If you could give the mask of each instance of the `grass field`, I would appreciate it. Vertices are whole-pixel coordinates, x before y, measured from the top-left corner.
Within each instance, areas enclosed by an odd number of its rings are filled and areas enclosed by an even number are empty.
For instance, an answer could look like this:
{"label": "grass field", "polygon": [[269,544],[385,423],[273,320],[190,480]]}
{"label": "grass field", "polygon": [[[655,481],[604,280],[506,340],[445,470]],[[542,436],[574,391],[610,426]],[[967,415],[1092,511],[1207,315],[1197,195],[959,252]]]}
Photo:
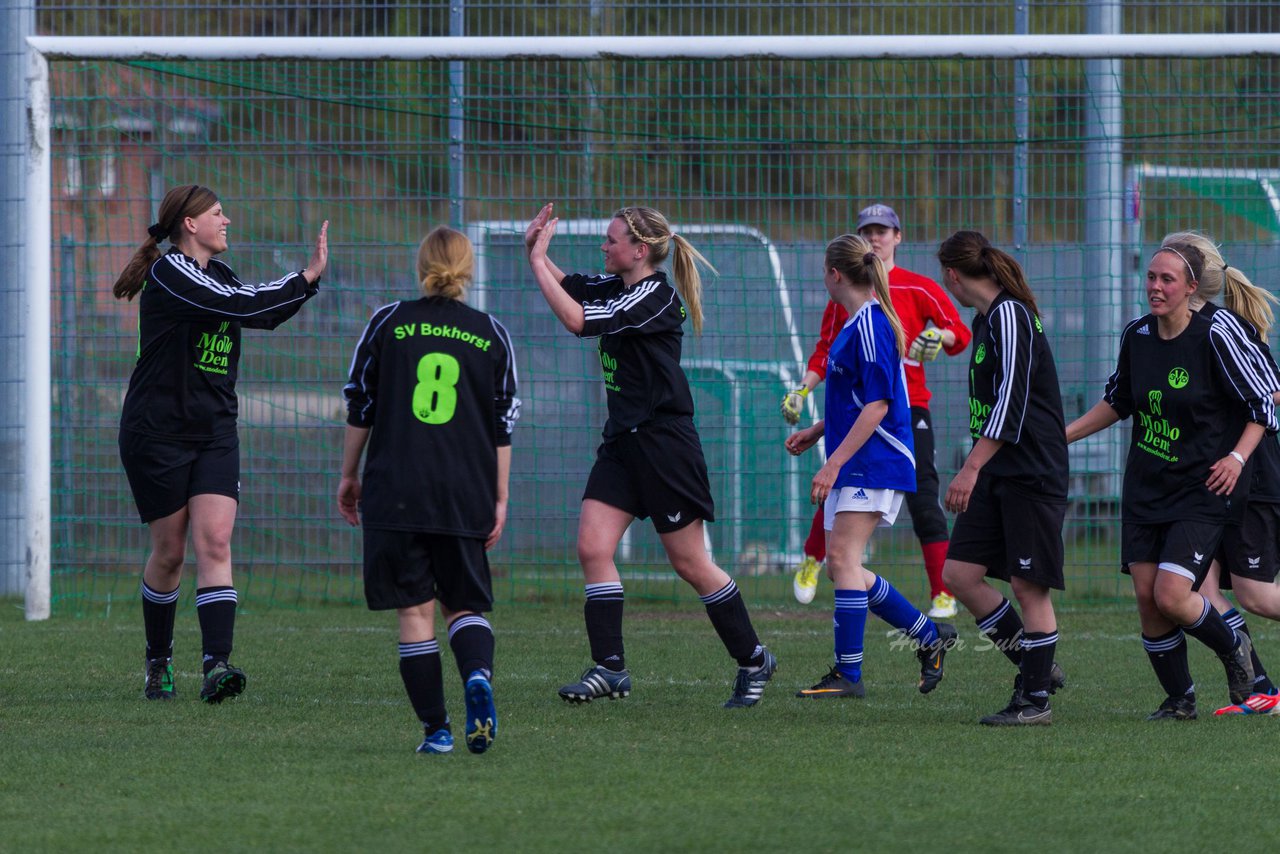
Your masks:
{"label": "grass field", "polygon": [[[752,710],[723,710],[734,672],[696,600],[680,605],[628,603],[627,640],[636,693],[626,700],[570,707],[554,695],[588,663],[579,607],[556,604],[501,606],[492,617],[498,636],[498,740],[488,754],[413,755],[420,733],[399,683],[393,617],[353,608],[242,610],[235,659],[250,675],[247,693],[217,708],[198,703],[198,636],[193,609],[181,609],[176,640],[179,700],[165,705],[141,701],[141,629],[138,609],[117,608],[110,617],[24,623],[16,601],[0,607],[0,851],[170,850],[188,847],[284,851],[427,850],[815,850],[1085,851],[1220,850],[1260,843],[1274,832],[1269,793],[1280,769],[1280,719],[1211,717],[1225,699],[1224,676],[1215,658],[1193,642],[1192,668],[1200,683],[1200,721],[1156,724],[1142,720],[1162,699],[1138,641],[1135,613],[1123,605],[1076,606],[1060,611],[1060,656],[1069,686],[1055,697],[1053,727],[1011,731],[979,727],[976,719],[1005,705],[1013,668],[983,644],[967,614],[956,621],[966,645],[947,658],[947,678],[931,696],[915,692],[915,659],[906,649],[893,649],[879,621],[868,624],[865,701],[804,701],[790,695],[825,672],[830,660],[830,587],[816,605],[756,609],[757,627],[782,664],[762,703]],[[1256,619],[1253,628],[1264,660],[1272,650],[1280,672],[1280,632]],[[454,716],[461,718],[461,694],[451,656],[445,653],[447,697]]]}

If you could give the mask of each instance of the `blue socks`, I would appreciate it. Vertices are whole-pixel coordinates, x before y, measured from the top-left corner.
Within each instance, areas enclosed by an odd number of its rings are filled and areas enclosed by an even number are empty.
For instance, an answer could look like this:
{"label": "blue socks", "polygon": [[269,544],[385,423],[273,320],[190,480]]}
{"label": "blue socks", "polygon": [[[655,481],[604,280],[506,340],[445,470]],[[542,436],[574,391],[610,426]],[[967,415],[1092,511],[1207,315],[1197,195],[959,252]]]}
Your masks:
{"label": "blue socks", "polygon": [[904,597],[888,582],[882,577],[876,576],[875,582],[867,593],[869,607],[871,612],[892,626],[899,629],[923,646],[931,644],[939,638],[935,624]]}
{"label": "blue socks", "polygon": [[865,628],[868,610],[868,592],[860,590],[835,589],[834,636],[835,662],[838,670],[851,682],[860,681]]}

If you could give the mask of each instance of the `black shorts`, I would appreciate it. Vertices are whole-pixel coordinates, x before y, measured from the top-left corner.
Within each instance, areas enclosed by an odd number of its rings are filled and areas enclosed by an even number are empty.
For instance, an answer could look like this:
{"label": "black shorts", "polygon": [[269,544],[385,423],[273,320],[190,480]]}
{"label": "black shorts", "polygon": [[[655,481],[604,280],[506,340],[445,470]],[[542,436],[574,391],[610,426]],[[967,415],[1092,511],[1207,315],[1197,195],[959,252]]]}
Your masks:
{"label": "black shorts", "polygon": [[1126,522],[1122,524],[1121,559],[1123,572],[1129,574],[1133,563],[1151,563],[1179,568],[1170,570],[1191,580],[1194,589],[1198,590],[1205,578],[1222,539],[1224,524],[1195,520],[1182,520],[1173,522],[1146,524]]}
{"label": "black shorts", "polygon": [[120,430],[118,440],[119,452],[141,520],[145,524],[168,516],[184,508],[192,496],[203,494],[226,495],[238,501],[240,489],[239,476],[239,442],[236,434],[201,442],[171,441],[143,435],[132,431]]}
{"label": "black shorts", "polygon": [[1247,503],[1242,524],[1225,528],[1217,556],[1223,569],[1220,587],[1226,589],[1230,587],[1230,575],[1267,583],[1274,582],[1280,570],[1280,558],[1277,554],[1277,547],[1280,542],[1280,504],[1251,501]]}
{"label": "black shorts", "polygon": [[450,611],[492,611],[493,597],[489,563],[482,539],[430,533],[365,528],[363,539],[364,565],[363,574],[366,599],[369,610],[386,610],[418,606],[437,599]]}
{"label": "black shorts", "polygon": [[954,522],[947,554],[948,559],[984,566],[988,577],[1008,581],[1015,576],[1046,588],[1064,590],[1064,549],[1062,533],[1066,510],[1066,502],[1043,501],[1014,490],[1005,479],[979,476],[967,508]]}
{"label": "black shorts", "polygon": [[707,469],[699,437],[691,418],[686,417],[645,426],[605,441],[598,448],[596,461],[589,476],[583,498],[599,501],[642,519],[651,517],[656,531],[661,534],[679,530],[696,520],[714,521],[714,502],[711,496]]}

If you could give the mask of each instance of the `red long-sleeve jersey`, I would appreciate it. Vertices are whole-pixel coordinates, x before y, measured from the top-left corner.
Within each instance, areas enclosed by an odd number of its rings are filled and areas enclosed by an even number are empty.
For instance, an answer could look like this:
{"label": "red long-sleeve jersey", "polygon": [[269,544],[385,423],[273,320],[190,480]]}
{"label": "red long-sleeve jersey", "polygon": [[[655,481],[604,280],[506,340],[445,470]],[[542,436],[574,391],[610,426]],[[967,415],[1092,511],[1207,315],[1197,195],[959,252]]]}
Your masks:
{"label": "red long-sleeve jersey", "polygon": [[[890,296],[895,310],[901,321],[908,346],[930,323],[940,330],[951,329],[956,337],[954,343],[945,349],[948,355],[957,355],[968,346],[973,334],[960,318],[956,308],[940,285],[926,276],[895,266],[889,273]],[[823,315],[820,337],[806,367],[825,380],[829,348],[849,318],[845,309],[833,301],[829,301]],[[908,395],[911,407],[927,407],[932,394],[926,384],[924,368],[919,361],[904,358]]]}

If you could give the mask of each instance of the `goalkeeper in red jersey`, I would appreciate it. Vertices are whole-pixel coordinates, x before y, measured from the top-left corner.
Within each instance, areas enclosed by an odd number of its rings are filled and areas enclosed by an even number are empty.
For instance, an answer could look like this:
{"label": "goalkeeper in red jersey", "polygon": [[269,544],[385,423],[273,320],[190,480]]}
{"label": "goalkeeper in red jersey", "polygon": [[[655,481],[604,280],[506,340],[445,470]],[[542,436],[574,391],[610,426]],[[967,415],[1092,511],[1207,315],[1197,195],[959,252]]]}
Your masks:
{"label": "goalkeeper in red jersey", "polygon": [[[932,279],[897,266],[894,257],[903,236],[896,211],[886,205],[874,204],[859,212],[857,234],[867,240],[887,268],[892,304],[901,320],[909,348],[904,361],[915,448],[917,489],[906,496],[914,532],[919,540],[930,585],[930,618],[948,618],[957,614],[956,600],[942,582],[942,569],[948,546],[947,523],[938,499],[939,481],[935,465],[932,422],[928,405],[931,395],[925,380],[924,363],[935,359],[942,352],[955,356],[965,350],[972,336],[946,292]],[[784,397],[781,411],[789,424],[798,423],[805,398],[825,378],[828,351],[849,317],[835,301],[829,301],[823,316],[821,333],[799,387]],[[825,559],[825,534],[820,511],[814,518],[794,580],[795,597],[804,604],[814,599],[821,562]]]}

